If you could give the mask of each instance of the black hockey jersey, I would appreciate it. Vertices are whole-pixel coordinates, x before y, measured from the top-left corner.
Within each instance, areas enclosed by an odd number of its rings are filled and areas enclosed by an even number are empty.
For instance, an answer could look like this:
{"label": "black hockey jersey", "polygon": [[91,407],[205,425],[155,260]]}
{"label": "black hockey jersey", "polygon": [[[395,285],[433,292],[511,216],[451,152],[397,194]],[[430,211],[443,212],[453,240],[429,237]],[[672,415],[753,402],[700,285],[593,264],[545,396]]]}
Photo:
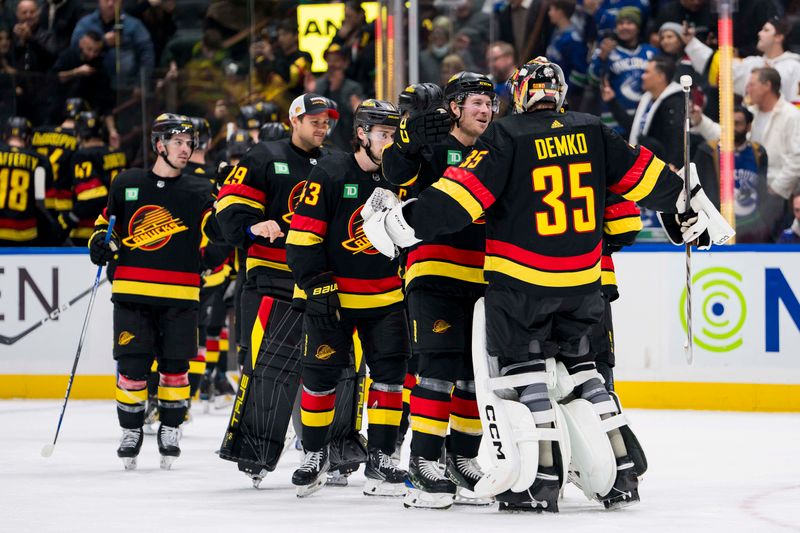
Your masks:
{"label": "black hockey jersey", "polygon": [[684,182],[646,148],[629,146],[618,134],[601,124],[596,116],[572,112],[539,111],[505,117],[491,124],[474,149],[458,167],[449,167],[439,181],[421,193],[418,201],[408,205],[406,214],[420,239],[427,240],[439,234],[456,231],[486,213],[487,229],[485,272],[487,281],[544,296],[560,296],[585,293],[600,289],[604,209],[607,189],[628,199],[659,210],[673,211]]}
{"label": "black hockey jersey", "polygon": [[635,203],[609,191],[606,197],[606,203],[604,211],[603,234],[603,250],[601,262],[601,279],[603,293],[607,295],[610,301],[616,300],[619,296],[614,264],[612,258],[612,253],[619,250],[623,247],[633,245],[637,235],[642,228],[641,213]]}
{"label": "black hockey jersey", "polygon": [[54,211],[69,211],[72,206],[72,183],[73,179],[71,159],[77,148],[78,142],[73,130],[56,126],[46,126],[34,130],[29,146],[48,159],[52,170],[52,179],[46,185],[45,208]]}
{"label": "black hockey jersey", "polygon": [[338,294],[341,307],[349,316],[366,316],[385,312],[403,304],[402,281],[398,273],[398,260],[388,261],[374,248],[364,233],[361,209],[375,188],[389,186],[382,178],[379,170],[370,173],[362,170],[351,153],[331,154],[311,172],[293,218],[287,240],[287,257],[297,285],[305,290],[320,274],[331,273],[338,286]]}
{"label": "black hockey jersey", "polygon": [[[22,246],[34,244],[38,236],[37,221],[41,215],[37,203],[37,186],[35,178],[36,169],[40,167],[44,170],[44,182],[53,179],[49,164],[46,158],[31,150],[21,149],[0,144],[0,246]],[[39,184],[40,200],[44,200],[44,183]]]}
{"label": "black hockey jersey", "polygon": [[[485,219],[481,216],[470,225],[452,234],[440,235],[409,248],[406,257],[405,282],[407,292],[419,286],[439,286],[445,284],[481,290],[485,285],[483,270],[485,255]],[[408,187],[412,196],[417,196],[419,192],[433,185],[444,173],[448,166],[460,164],[472,149],[462,144],[451,134],[443,142],[433,147],[433,153],[430,160],[422,157],[412,158],[404,156],[393,143],[383,151],[382,168],[386,180],[396,185]]]}
{"label": "black hockey jersey", "polygon": [[73,155],[71,161],[73,178],[72,191],[72,211],[79,221],[77,226],[70,233],[70,237],[75,239],[88,240],[94,231],[95,221],[107,203],[108,192],[111,183],[118,173],[123,170],[127,162],[125,153],[112,150],[105,146],[98,146],[78,149]]}
{"label": "black hockey jersey", "polygon": [[291,280],[292,276],[286,260],[285,236],[271,243],[266,238],[249,235],[249,229],[252,225],[267,220],[275,220],[285,235],[288,234],[290,223],[307,178],[318,161],[327,151],[318,149],[306,152],[292,145],[289,138],[277,141],[257,144],[249,150],[236,167],[232,168],[220,192],[216,205],[216,216],[226,241],[233,246],[247,250],[246,266],[248,279],[263,275]]}
{"label": "black hockey jersey", "polygon": [[117,216],[113,234],[121,244],[112,283],[112,301],[186,307],[198,305],[200,283],[202,226],[210,212],[213,201],[211,184],[184,174],[176,178],[163,178],[143,169],[132,169],[120,173],[111,185],[106,210],[98,217],[95,231],[105,232],[111,215]]}

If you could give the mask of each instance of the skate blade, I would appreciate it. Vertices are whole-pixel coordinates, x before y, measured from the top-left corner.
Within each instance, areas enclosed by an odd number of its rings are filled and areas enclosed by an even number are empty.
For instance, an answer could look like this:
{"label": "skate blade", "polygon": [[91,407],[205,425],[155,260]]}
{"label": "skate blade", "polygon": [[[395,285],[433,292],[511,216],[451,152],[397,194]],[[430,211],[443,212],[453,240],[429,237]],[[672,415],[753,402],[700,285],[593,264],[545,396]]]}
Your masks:
{"label": "skate blade", "polygon": [[450,508],[454,502],[454,495],[449,493],[429,493],[413,488],[409,488],[403,503],[405,508],[413,508],[430,509],[445,510]]}
{"label": "skate blade", "polygon": [[454,501],[454,505],[477,506],[489,506],[495,503],[494,498],[486,497],[478,497],[471,491],[462,487],[457,487],[457,490]]}
{"label": "skate blade", "polygon": [[137,457],[124,457],[126,458],[121,458],[124,466],[124,469],[127,471],[136,470],[138,465],[137,461]]}
{"label": "skate blade", "polygon": [[296,494],[298,498],[304,498],[320,490],[325,484],[327,477],[325,473],[322,473],[314,482],[308,485],[302,486],[297,486]]}
{"label": "skate blade", "polygon": [[176,456],[170,456],[162,455],[160,462],[160,468],[163,470],[171,470],[172,465],[178,457]]}
{"label": "skate blade", "polygon": [[620,500],[609,503],[603,502],[604,506],[606,510],[617,510],[632,506],[638,504],[640,501],[638,497],[634,499]]}
{"label": "skate blade", "polygon": [[326,481],[324,486],[341,487],[345,487],[349,484],[347,476],[337,473],[331,474],[329,473]]}
{"label": "skate blade", "polygon": [[[533,513],[540,514],[547,510],[538,506],[535,507],[531,506],[519,506],[501,503],[499,507],[499,511],[505,513],[515,514],[524,513]],[[555,510],[550,512],[556,512]]]}
{"label": "skate blade", "polygon": [[406,487],[405,483],[390,483],[384,480],[374,479],[367,478],[366,482],[363,489],[363,494],[367,496],[392,497],[402,497],[406,495],[409,489]]}

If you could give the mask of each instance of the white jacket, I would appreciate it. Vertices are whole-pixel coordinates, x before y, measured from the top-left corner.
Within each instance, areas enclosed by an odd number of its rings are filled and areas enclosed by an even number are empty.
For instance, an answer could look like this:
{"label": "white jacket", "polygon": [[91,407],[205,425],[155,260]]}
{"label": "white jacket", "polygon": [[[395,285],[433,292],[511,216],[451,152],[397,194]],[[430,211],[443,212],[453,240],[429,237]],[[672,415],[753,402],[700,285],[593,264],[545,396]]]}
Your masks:
{"label": "white jacket", "polygon": [[[783,198],[788,199],[800,180],[800,110],[784,99],[779,99],[767,124],[762,138],[751,137],[751,140],[760,144],[765,148],[768,158],[767,181],[768,185],[772,190]],[[709,141],[720,139],[720,126],[704,115],[701,122],[690,130],[694,133],[699,134]],[[752,106],[748,109],[757,117],[760,112],[756,106]]]}

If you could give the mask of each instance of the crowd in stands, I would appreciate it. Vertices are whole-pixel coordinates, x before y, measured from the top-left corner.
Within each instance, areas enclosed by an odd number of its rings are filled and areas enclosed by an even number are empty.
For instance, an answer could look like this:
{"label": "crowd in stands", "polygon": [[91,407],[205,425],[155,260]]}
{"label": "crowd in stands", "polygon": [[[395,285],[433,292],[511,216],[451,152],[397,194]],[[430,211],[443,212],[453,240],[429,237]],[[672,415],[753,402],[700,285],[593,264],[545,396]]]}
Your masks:
{"label": "crowd in stands", "polygon": [[[0,0],[0,122],[17,115],[28,119],[35,128],[62,124],[67,99],[80,97],[102,118],[109,147],[124,150],[131,165],[142,165],[148,151],[142,149],[143,129],[158,112],[167,111],[207,118],[211,126],[211,153],[233,132],[230,124],[242,106],[263,102],[274,102],[286,122],[289,102],[300,93],[314,91],[337,103],[341,118],[329,141],[343,150],[350,147],[353,110],[363,98],[375,96],[375,32],[359,2],[345,2],[345,18],[324,54],[328,70],[312,73],[312,56],[298,46],[297,1],[255,0],[252,14],[244,0]],[[420,9],[419,81],[442,84],[462,69],[490,74],[501,97],[500,114],[509,113],[506,81],[523,61],[542,54],[561,65],[569,84],[568,108],[596,114],[633,144],[643,144],[675,167],[683,166],[684,97],[678,81],[683,74],[692,75],[692,156],[709,195],[719,202],[719,63],[716,14],[713,0],[421,0]],[[735,208],[739,243],[800,242],[800,54],[800,0],[738,0],[733,26],[737,58],[733,71],[735,99]],[[666,241],[656,219],[645,210],[642,241]]]}

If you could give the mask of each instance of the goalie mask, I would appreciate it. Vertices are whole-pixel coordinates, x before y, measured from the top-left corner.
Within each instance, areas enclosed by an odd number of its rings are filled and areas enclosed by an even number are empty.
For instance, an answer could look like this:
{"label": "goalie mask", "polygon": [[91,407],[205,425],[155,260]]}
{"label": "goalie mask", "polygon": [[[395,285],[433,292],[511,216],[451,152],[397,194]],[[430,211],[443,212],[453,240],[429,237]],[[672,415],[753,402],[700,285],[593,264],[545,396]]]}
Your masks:
{"label": "goalie mask", "polygon": [[544,56],[540,56],[516,70],[509,81],[514,107],[514,113],[521,113],[533,111],[537,103],[553,103],[556,111],[560,110],[564,102],[568,87],[565,81],[563,72],[558,65],[549,61]]}

